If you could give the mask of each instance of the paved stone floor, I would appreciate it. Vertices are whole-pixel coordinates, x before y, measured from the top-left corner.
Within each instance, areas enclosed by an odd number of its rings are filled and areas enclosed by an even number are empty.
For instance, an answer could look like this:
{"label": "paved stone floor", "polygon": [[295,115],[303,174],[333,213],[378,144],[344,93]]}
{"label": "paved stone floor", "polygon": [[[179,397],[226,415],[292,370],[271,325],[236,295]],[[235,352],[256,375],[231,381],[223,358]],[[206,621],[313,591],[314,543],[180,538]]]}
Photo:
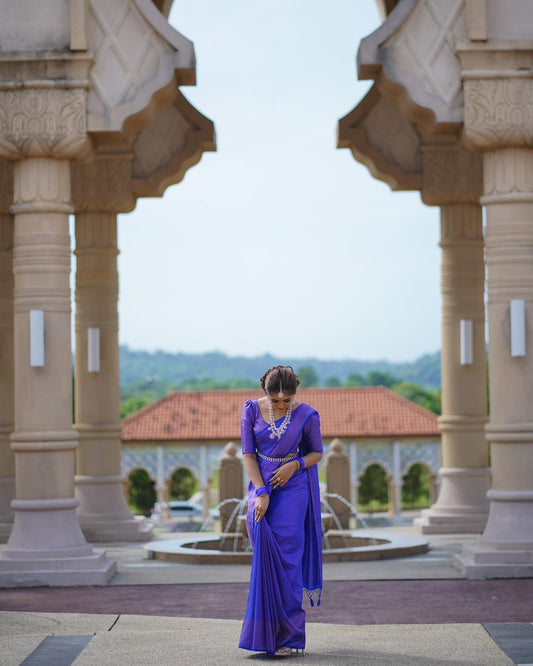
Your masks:
{"label": "paved stone floor", "polygon": [[[99,665],[233,664],[241,662],[272,660],[267,655],[246,652],[236,648],[246,599],[249,568],[243,565],[187,565],[144,560],[142,546],[135,544],[113,544],[107,549],[110,556],[118,559],[118,573],[111,585],[101,588],[19,588],[0,591],[0,666],[48,664],[59,666],[74,664]],[[306,664],[332,664],[441,666],[533,664],[533,579],[475,581],[465,580],[452,565],[452,556],[472,537],[456,536],[432,536],[430,552],[422,556],[376,562],[326,564],[323,603],[319,608],[308,609]]]}
{"label": "paved stone floor", "polygon": [[[386,624],[517,622],[533,621],[533,578],[483,581],[449,580],[325,581],[321,607],[307,609],[307,620],[313,622],[359,625]],[[187,584],[112,586],[104,588],[23,588],[3,590],[0,595],[0,610],[20,611],[120,614],[241,620],[244,614],[248,589],[246,583],[226,583],[208,584]]]}

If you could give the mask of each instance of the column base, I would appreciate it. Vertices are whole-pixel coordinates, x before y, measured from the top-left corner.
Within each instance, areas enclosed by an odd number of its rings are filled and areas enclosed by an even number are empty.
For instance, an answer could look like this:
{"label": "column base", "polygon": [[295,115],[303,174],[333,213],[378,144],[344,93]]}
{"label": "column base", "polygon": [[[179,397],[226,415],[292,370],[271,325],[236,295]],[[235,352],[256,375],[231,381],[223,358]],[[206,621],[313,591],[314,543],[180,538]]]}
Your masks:
{"label": "column base", "polygon": [[76,495],[81,503],[78,509],[78,519],[83,533],[86,539],[91,542],[148,541],[152,538],[152,524],[143,518],[136,518],[127,505],[123,491],[124,478],[120,476],[76,476]]}
{"label": "column base", "polygon": [[7,543],[13,527],[13,522],[0,522],[0,544],[4,544]]}
{"label": "column base", "polygon": [[90,545],[86,542],[80,529],[75,510],[79,502],[74,498],[44,500],[15,500],[11,503],[16,513],[12,531],[7,545],[0,553],[0,587],[43,586],[106,585],[116,572],[116,561],[106,559],[104,551],[93,551]]}
{"label": "column base", "polygon": [[0,478],[0,543],[5,543],[7,542],[13,527],[13,512],[11,508],[11,503],[15,496],[15,477],[6,477],[4,478]]}
{"label": "column base", "polygon": [[0,557],[0,588],[20,587],[63,586],[106,586],[116,572],[116,562],[107,558],[104,551],[95,550],[88,556],[71,558],[57,557],[19,560],[6,557]]}
{"label": "column base", "polygon": [[465,545],[461,554],[454,556],[454,565],[462,571],[467,577],[472,579],[533,577],[533,491],[497,491],[491,490],[488,494],[491,504],[488,522],[483,535],[473,544]]}
{"label": "column base", "polygon": [[489,511],[489,502],[486,496],[490,488],[490,468],[442,468],[439,472],[442,480],[439,496],[436,503],[431,507],[422,511],[420,518],[414,520],[414,525],[418,527],[423,534],[481,533],[486,525]]}

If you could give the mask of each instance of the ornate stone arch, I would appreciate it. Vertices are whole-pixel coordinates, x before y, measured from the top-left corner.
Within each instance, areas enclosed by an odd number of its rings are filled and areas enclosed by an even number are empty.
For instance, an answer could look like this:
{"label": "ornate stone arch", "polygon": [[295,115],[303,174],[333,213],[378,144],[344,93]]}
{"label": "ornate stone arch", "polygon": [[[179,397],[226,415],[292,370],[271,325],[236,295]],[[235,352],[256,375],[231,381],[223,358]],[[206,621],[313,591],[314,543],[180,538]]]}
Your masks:
{"label": "ornate stone arch", "polygon": [[132,470],[138,468],[145,468],[151,478],[157,481],[157,458],[155,446],[123,446],[121,454],[121,475],[127,477]]}
{"label": "ornate stone arch", "polygon": [[136,465],[129,469],[126,475],[126,483],[129,484],[129,478],[132,473],[139,470],[140,471],[145,471],[152,482],[157,483],[156,479],[150,472],[147,468],[141,465]]}
{"label": "ornate stone arch", "polygon": [[414,441],[402,443],[400,449],[400,469],[403,475],[408,468],[416,461],[424,464],[429,469],[431,474],[436,475],[440,467],[440,443],[436,441],[419,442]]}
{"label": "ornate stone arch", "polygon": [[392,469],[387,462],[378,458],[376,458],[365,462],[360,468],[357,475],[359,479],[365,474],[368,468],[372,465],[377,465],[383,468],[386,474],[386,478],[389,478],[392,474]]}
{"label": "ornate stone arch", "polygon": [[414,459],[409,461],[406,466],[402,468],[401,473],[402,477],[406,476],[410,470],[415,464],[419,464],[423,466],[428,472],[431,476],[436,474],[438,470],[433,470],[431,466],[426,460],[422,459]]}
{"label": "ornate stone arch", "polygon": [[197,479],[201,479],[201,455],[199,446],[188,446],[175,445],[164,447],[163,478],[168,479],[175,470],[180,467],[184,467],[190,470]]}
{"label": "ornate stone arch", "polygon": [[167,475],[165,475],[165,481],[169,481],[175,472],[179,470],[180,469],[184,469],[188,471],[193,475],[195,479],[200,480],[198,475],[196,474],[194,469],[188,465],[186,464],[179,464],[174,466],[174,467],[170,469]]}

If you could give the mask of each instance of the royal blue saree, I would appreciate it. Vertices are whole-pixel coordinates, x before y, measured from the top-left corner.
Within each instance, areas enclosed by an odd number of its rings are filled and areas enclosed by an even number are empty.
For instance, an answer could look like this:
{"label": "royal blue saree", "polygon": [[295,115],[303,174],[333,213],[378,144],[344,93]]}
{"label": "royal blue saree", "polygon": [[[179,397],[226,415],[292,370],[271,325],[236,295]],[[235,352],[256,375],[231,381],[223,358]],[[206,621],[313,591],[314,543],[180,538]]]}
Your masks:
{"label": "royal blue saree", "polygon": [[269,484],[270,478],[281,462],[264,458],[282,458],[295,453],[301,457],[312,451],[323,452],[318,412],[302,402],[293,410],[290,425],[280,439],[270,439],[269,424],[262,419],[257,400],[245,402],[242,413],[241,436],[243,453],[255,453],[260,471],[270,494],[270,502],[264,518],[258,522],[254,520],[255,490],[251,481],[248,490],[247,530],[253,547],[253,557],[248,601],[239,644],[244,649],[272,653],[279,647],[305,649],[305,612],[302,607],[303,590],[306,590],[313,606],[313,596],[319,605],[322,585],[322,545],[318,473],[316,465],[296,472],[284,486],[274,489]]}

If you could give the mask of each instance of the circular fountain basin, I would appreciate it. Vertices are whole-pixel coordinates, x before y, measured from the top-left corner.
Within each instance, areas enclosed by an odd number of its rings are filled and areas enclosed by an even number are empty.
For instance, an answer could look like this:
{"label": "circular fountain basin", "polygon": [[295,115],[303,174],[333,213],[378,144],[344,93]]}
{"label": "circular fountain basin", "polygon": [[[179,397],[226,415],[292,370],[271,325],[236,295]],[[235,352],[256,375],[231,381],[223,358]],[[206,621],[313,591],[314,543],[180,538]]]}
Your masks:
{"label": "circular fountain basin", "polygon": [[[252,560],[252,551],[243,551],[243,534],[230,534],[224,535],[216,534],[201,536],[191,536],[183,538],[155,541],[144,545],[145,558],[185,563],[210,564],[250,564]],[[368,534],[346,530],[342,531],[330,530],[327,535],[329,546],[323,549],[323,562],[336,562],[374,560],[404,557],[426,553],[429,548],[429,541],[421,537],[386,536],[378,537]]]}

